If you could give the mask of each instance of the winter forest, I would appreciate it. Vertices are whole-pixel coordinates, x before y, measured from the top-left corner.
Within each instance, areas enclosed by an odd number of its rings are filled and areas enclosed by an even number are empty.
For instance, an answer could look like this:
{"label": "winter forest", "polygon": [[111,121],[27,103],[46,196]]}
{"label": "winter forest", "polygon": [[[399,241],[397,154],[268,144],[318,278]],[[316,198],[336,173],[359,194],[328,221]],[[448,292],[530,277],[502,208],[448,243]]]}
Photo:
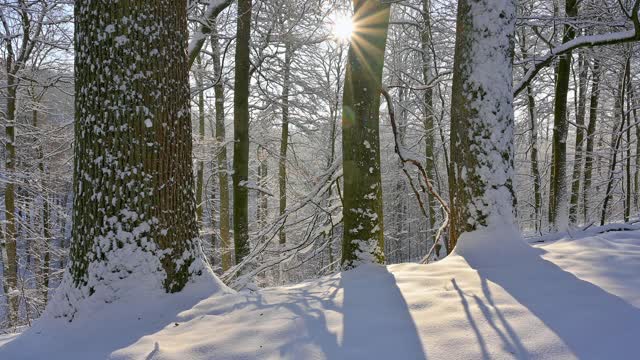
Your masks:
{"label": "winter forest", "polygon": [[0,0],[0,359],[635,359],[640,351],[640,102],[640,0]]}

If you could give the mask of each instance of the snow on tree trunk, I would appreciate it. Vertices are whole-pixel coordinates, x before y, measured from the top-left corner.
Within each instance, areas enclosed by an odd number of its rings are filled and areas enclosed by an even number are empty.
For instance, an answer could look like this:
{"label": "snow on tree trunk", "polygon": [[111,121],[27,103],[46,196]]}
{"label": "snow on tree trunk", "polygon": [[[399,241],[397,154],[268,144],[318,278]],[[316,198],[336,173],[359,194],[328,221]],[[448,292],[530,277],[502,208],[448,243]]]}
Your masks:
{"label": "snow on tree trunk", "polygon": [[515,198],[512,181],[514,174],[514,122],[512,84],[512,62],[513,52],[512,43],[515,21],[515,0],[460,0],[458,4],[458,14],[451,110],[451,146],[450,197],[451,205],[450,248],[456,247],[454,251],[464,256],[485,254],[496,258],[523,243],[517,239],[518,233],[514,218]]}
{"label": "snow on tree trunk", "polygon": [[88,0],[78,0],[75,5],[76,95],[74,202],[72,239],[69,265],[52,306],[53,315],[72,317],[78,309],[79,302],[89,297],[110,302],[122,296],[133,286],[144,286],[172,292],[181,291],[190,280],[203,273],[211,275],[200,248],[195,213],[194,182],[192,167],[192,145],[188,79],[186,9],[185,1],[122,2],[103,2]]}
{"label": "snow on tree trunk", "polygon": [[380,92],[389,17],[390,5],[377,0],[354,0],[354,30],[348,55],[343,100],[343,119],[342,123],[343,137],[344,199],[343,205],[344,227],[342,254],[342,264],[345,269],[352,268],[364,263],[384,263],[383,214],[380,163],[379,124]]}

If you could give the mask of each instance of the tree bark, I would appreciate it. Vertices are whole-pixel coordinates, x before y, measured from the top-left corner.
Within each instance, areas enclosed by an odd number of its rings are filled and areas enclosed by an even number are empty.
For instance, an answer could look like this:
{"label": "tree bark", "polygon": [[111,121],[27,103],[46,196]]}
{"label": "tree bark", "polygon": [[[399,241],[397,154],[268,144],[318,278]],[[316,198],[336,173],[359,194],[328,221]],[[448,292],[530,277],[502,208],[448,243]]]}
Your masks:
{"label": "tree bark", "polygon": [[[558,62],[554,104],[554,124],[552,146],[552,165],[550,183],[549,214],[549,222],[551,230],[558,230],[566,227],[568,219],[567,207],[566,160],[566,142],[568,129],[567,112],[567,99],[570,75],[570,70],[572,55],[570,51],[561,56]],[[565,4],[566,22],[564,28],[563,43],[567,43],[575,38],[575,28],[570,24],[571,20],[577,18],[578,8],[577,0],[566,0]]]}
{"label": "tree bark", "polygon": [[250,55],[249,48],[251,24],[251,16],[252,0],[238,0],[238,11],[235,62],[234,109],[234,143],[233,166],[233,219],[235,254],[236,263],[240,262],[250,251],[248,229],[248,190],[246,186],[248,179],[249,143],[249,105],[248,101],[250,77]]}
{"label": "tree bark", "polygon": [[390,5],[379,0],[354,0],[354,29],[348,54],[343,101],[343,133],[344,205],[343,209],[344,229],[342,249],[342,266],[346,269],[352,268],[364,263],[384,263],[383,212],[380,163],[379,124],[380,92],[390,10]]}
{"label": "tree bark", "polygon": [[[198,93],[198,138],[202,144],[204,140],[205,134],[205,105],[204,100],[203,69],[201,65],[201,59],[199,55],[196,61],[198,66],[195,74],[196,82],[196,86]],[[204,169],[204,162],[201,158],[197,163],[196,190],[196,210],[197,220],[199,224],[202,222],[204,205],[203,207]]]}
{"label": "tree bark", "polygon": [[588,72],[588,62],[583,51],[579,52],[579,65],[578,106],[576,116],[576,126],[575,152],[572,176],[571,194],[569,212],[569,221],[573,224],[577,222],[577,218],[579,205],[581,171],[583,166],[582,162],[583,156],[584,134],[584,123],[586,111],[587,78]]}
{"label": "tree bark", "polygon": [[[434,180],[437,160],[435,153],[435,118],[433,106],[433,89],[430,85],[433,77],[431,68],[433,61],[431,54],[432,49],[431,34],[431,17],[430,0],[422,0],[423,29],[421,33],[422,69],[423,83],[428,87],[424,90],[423,99],[424,105],[425,153],[425,170],[429,179]],[[428,237],[429,240],[435,241],[436,218],[437,205],[434,197],[430,193],[427,199],[429,211],[429,229],[434,235]]]}
{"label": "tree bark", "polygon": [[229,189],[226,136],[225,132],[224,81],[222,73],[221,55],[217,29],[217,25],[213,24],[211,40],[212,46],[212,58],[214,69],[214,75],[217,80],[214,86],[215,106],[215,127],[217,147],[217,164],[219,195],[219,215],[221,258],[221,263],[223,272],[229,269],[233,264],[232,248],[230,234],[230,206]]}
{"label": "tree bark", "polygon": [[[286,210],[287,204],[287,196],[286,192],[287,178],[286,166],[287,162],[287,155],[289,132],[289,103],[290,81],[291,71],[292,51],[291,44],[287,41],[285,45],[284,74],[283,78],[282,101],[282,122],[278,178],[279,180],[279,215],[283,216]],[[279,233],[279,243],[282,245],[286,243],[286,219]]]}
{"label": "tree bark", "polygon": [[594,157],[594,152],[595,134],[597,126],[597,117],[600,89],[599,91],[600,76],[601,74],[600,63],[598,59],[594,59],[593,65],[590,103],[589,122],[587,130],[587,141],[585,155],[583,191],[583,218],[585,223],[587,223],[589,219],[589,200],[591,187],[593,167]]}
{"label": "tree bark", "polygon": [[619,79],[618,91],[614,101],[615,115],[615,119],[619,121],[619,128],[616,132],[616,128],[614,125],[611,138],[613,146],[613,151],[611,160],[609,164],[609,174],[600,219],[600,225],[602,226],[606,223],[607,215],[608,205],[612,195],[613,186],[615,178],[615,170],[618,164],[617,157],[624,131],[623,131],[625,124],[625,117],[623,109],[625,89],[626,88],[625,83],[627,76],[628,67],[625,64],[625,68]]}
{"label": "tree bark", "polygon": [[[449,179],[451,222],[448,248],[452,250],[463,234],[481,230],[493,232],[493,235],[505,237],[503,233],[494,232],[515,229],[515,196],[513,187],[514,165],[514,129],[512,79],[513,41],[516,14],[514,1],[483,0],[479,1],[461,0],[458,3],[456,40],[454,61],[451,112],[451,167]],[[462,247],[471,246],[472,238],[465,238],[466,244]],[[491,64],[491,70],[487,72],[486,64]]]}
{"label": "tree bark", "polygon": [[[76,54],[75,75],[76,101],[73,222],[69,272],[65,275],[59,293],[71,306],[59,315],[72,316],[77,310],[74,302],[98,292],[107,297],[119,296],[115,289],[132,274],[148,276],[150,282],[169,292],[178,292],[194,277],[202,273],[205,263],[199,244],[195,207],[188,69],[186,46],[188,40],[186,1],[122,2],[99,2],[88,0],[77,0],[75,6],[75,44]],[[131,68],[139,75],[131,76]]]}

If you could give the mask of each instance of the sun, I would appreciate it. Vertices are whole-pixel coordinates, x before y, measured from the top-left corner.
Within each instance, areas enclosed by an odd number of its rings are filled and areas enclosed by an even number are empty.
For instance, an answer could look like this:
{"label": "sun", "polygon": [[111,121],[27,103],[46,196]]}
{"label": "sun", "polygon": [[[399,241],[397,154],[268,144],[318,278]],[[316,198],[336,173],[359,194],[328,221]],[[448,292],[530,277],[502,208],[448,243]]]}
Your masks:
{"label": "sun", "polygon": [[333,19],[331,24],[332,28],[332,32],[335,39],[341,42],[347,42],[350,40],[353,30],[353,24],[351,16],[346,14],[337,14]]}

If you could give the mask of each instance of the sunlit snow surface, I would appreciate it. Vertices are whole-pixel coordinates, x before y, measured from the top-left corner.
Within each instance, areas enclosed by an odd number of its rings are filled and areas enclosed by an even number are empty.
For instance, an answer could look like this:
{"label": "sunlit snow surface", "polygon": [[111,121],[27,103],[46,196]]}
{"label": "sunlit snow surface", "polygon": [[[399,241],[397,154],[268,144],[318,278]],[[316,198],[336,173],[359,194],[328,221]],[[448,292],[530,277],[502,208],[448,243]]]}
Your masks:
{"label": "sunlit snow surface", "polygon": [[22,335],[0,337],[0,359],[254,359],[480,359],[484,358],[609,359],[635,359],[640,352],[640,231],[603,231],[620,228],[612,226],[565,235],[557,239],[531,239],[537,249],[520,253],[517,258],[486,265],[470,264],[461,256],[453,256],[433,265],[404,264],[388,266],[365,266],[352,271],[296,286],[268,289],[252,294],[214,294],[203,284],[191,285],[183,295],[166,295],[142,291],[79,317],[72,323],[59,320],[44,320]]}

